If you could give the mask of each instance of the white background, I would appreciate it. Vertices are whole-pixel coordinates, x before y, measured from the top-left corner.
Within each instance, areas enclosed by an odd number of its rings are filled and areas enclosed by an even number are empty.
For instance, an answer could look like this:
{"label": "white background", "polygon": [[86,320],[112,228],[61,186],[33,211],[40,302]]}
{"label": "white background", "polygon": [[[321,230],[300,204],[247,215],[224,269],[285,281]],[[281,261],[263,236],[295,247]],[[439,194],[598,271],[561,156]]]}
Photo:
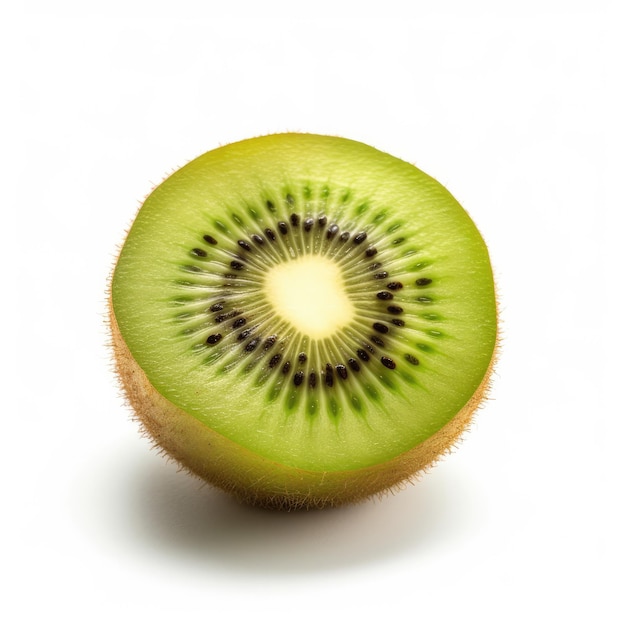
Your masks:
{"label": "white background", "polygon": [[[264,7],[219,9],[212,2],[142,5],[40,8],[32,3],[0,19],[2,229],[3,345],[1,566],[4,573],[0,619],[4,624],[239,623],[268,618],[275,624],[345,623],[624,624],[625,544],[624,276],[623,233],[626,126],[624,19],[611,2],[477,2],[456,6],[454,2],[340,4],[262,3]],[[340,510],[279,514],[245,508],[178,471],[141,439],[117,390],[106,345],[105,290],[116,250],[142,199],[168,173],[204,151],[240,138],[286,130],[337,134],[364,141],[413,163],[445,184],[474,218],[490,246],[501,298],[502,351],[491,399],[456,452],[399,495]]]}

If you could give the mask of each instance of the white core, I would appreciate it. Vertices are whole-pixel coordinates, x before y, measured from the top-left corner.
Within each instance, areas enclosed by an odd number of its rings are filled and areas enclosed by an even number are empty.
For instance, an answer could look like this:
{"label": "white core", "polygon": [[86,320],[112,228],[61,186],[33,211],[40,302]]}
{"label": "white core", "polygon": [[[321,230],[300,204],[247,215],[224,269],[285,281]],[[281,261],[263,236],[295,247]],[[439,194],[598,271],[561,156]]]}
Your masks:
{"label": "white core", "polygon": [[350,322],[354,314],[354,306],[346,294],[340,269],[333,261],[321,256],[307,256],[282,264],[274,266],[267,274],[265,286],[267,295],[277,313],[292,324],[295,328],[312,339],[320,339],[329,336]]}

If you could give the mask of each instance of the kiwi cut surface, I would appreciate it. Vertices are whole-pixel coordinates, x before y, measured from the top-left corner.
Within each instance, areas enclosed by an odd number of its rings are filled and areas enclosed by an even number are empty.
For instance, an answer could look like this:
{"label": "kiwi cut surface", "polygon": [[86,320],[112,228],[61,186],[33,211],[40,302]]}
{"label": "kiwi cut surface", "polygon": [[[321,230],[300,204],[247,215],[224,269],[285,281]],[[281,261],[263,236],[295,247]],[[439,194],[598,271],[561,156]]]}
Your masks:
{"label": "kiwi cut surface", "polygon": [[363,144],[342,138],[303,134],[279,134],[242,141],[206,153],[174,173],[152,192],[138,213],[121,250],[111,282],[110,317],[117,368],[127,396],[149,435],[171,456],[204,479],[250,503],[279,508],[319,507],[355,501],[396,486],[431,464],[457,440],[485,394],[493,363],[498,328],[493,278],[487,249],[472,220],[445,188],[412,165]]}

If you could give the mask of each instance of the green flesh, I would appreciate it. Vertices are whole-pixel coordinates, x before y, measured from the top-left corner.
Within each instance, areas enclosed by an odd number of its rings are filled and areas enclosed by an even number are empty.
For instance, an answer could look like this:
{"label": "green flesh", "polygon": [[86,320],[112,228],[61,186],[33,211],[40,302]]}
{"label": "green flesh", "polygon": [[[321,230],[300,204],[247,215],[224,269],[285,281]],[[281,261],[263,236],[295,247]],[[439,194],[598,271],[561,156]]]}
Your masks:
{"label": "green flesh", "polygon": [[[208,153],[189,163],[156,188],[140,210],[121,252],[112,283],[113,308],[124,341],[154,387],[171,402],[217,432],[264,457],[291,466],[314,471],[351,470],[386,461],[420,444],[452,419],[477,390],[491,362],[496,340],[496,305],[491,267],[485,244],[468,215],[441,185],[409,164],[357,142],[332,137],[288,134],[264,137],[233,144]],[[275,312],[263,282],[270,268],[304,255],[322,255],[339,265],[346,295],[355,308],[354,319],[328,337],[312,340]],[[363,241],[354,241],[359,233],[367,233]]]}

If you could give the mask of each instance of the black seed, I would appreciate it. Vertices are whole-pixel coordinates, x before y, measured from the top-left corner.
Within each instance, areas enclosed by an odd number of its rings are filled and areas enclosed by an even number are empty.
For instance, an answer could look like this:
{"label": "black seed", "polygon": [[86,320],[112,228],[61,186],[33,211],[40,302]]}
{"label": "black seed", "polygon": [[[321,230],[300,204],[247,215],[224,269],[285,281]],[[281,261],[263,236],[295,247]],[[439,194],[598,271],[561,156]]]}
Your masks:
{"label": "black seed", "polygon": [[291,206],[296,202],[291,194],[287,194],[285,198],[286,202]]}
{"label": "black seed", "polygon": [[253,234],[251,237],[252,240],[259,245],[264,245],[265,241],[264,240],[261,236],[257,234]]}
{"label": "black seed", "polygon": [[331,365],[330,364],[326,364],[325,381],[325,383],[328,387],[332,387],[334,382],[333,369]]}
{"label": "black seed", "polygon": [[331,239],[336,235],[339,230],[339,229],[338,225],[334,224],[333,224],[328,228],[327,233],[327,239]]}
{"label": "black seed", "polygon": [[392,305],[387,307],[387,311],[393,314],[401,314],[403,311],[402,307],[394,305]]}
{"label": "black seed", "polygon": [[404,320],[400,319],[393,319],[392,318],[391,323],[399,327],[405,326],[405,324]]}
{"label": "black seed", "polygon": [[290,361],[286,361],[283,366],[282,368],[282,372],[284,375],[288,374],[291,368],[291,363]]}
{"label": "black seed", "polygon": [[268,364],[269,368],[274,368],[280,361],[283,355],[279,354],[275,354],[270,360]]}
{"label": "black seed", "polygon": [[208,337],[206,341],[207,344],[213,345],[217,343],[222,339],[222,335],[218,333],[219,334],[213,334]]}
{"label": "black seed", "polygon": [[327,218],[326,216],[322,216],[318,218],[318,225],[321,227],[325,226],[327,222]]}
{"label": "black seed", "polygon": [[247,251],[251,251],[251,246],[244,240],[238,240],[238,242],[237,242],[240,247]]}
{"label": "black seed", "polygon": [[232,326],[234,329],[239,328],[245,325],[246,323],[246,319],[244,318],[238,318],[233,322]]}
{"label": "black seed", "polygon": [[365,232],[361,232],[355,236],[353,240],[354,244],[359,244],[363,242],[367,237],[367,233]]}
{"label": "black seed", "polygon": [[206,257],[207,255],[206,251],[202,250],[204,249],[197,248],[195,248],[191,251],[193,255],[200,257]]}
{"label": "black seed", "polygon": [[389,369],[395,369],[396,365],[394,361],[390,358],[386,356],[382,356],[381,359],[382,364]]}
{"label": "black seed", "polygon": [[370,258],[376,255],[378,251],[377,250],[375,247],[370,247],[366,249],[365,255],[366,257]]}
{"label": "black seed", "polygon": [[393,294],[389,292],[385,291],[382,291],[377,293],[377,298],[381,300],[389,300],[393,299]]}
{"label": "black seed", "polygon": [[233,260],[230,264],[231,267],[236,270],[243,270],[245,267],[246,266],[242,263],[238,261]]}
{"label": "black seed", "polygon": [[387,284],[387,288],[391,290],[398,290],[402,288],[403,286],[404,285],[400,282],[391,282]]}
{"label": "black seed", "polygon": [[384,271],[383,271],[375,274],[374,277],[376,279],[384,279],[388,278],[388,272]]}
{"label": "black seed", "polygon": [[364,343],[363,345],[369,352],[373,354],[375,353],[375,349],[370,344]]}
{"label": "black seed", "polygon": [[265,232],[266,236],[272,241],[275,241],[276,239],[276,235],[272,229],[268,228],[266,228],[264,232]]}
{"label": "black seed", "polygon": [[350,238],[350,233],[346,231],[342,233],[340,237],[340,240],[345,242],[346,241]]}
{"label": "black seed", "polygon": [[314,388],[316,387],[317,381],[317,377],[315,372],[311,372],[309,376],[309,387],[313,389]]}
{"label": "black seed", "polygon": [[379,337],[375,335],[370,337],[371,341],[380,347],[384,347],[385,345],[382,339]]}
{"label": "black seed", "polygon": [[303,363],[307,361],[307,355],[303,352],[301,352],[298,356],[298,361],[301,363]]}
{"label": "black seed", "polygon": [[304,379],[304,372],[300,370],[300,371],[296,372],[296,373],[293,378],[293,382],[296,387],[301,385]]}
{"label": "black seed", "polygon": [[380,262],[377,262],[372,264],[367,268],[371,271],[374,271],[382,267],[382,264]]}
{"label": "black seed", "polygon": [[420,278],[415,281],[416,285],[421,287],[426,286],[432,283],[432,279],[428,278]]}
{"label": "black seed", "polygon": [[216,245],[218,243],[216,239],[209,235],[204,235],[203,238],[206,242],[212,245]]}
{"label": "black seed", "polygon": [[245,351],[247,352],[251,352],[255,350],[260,340],[259,338],[253,338],[245,347]]}
{"label": "black seed", "polygon": [[277,335],[270,335],[266,340],[264,344],[263,349],[266,350],[270,349],[275,343],[277,339]]}
{"label": "black seed", "polygon": [[388,333],[389,329],[386,325],[379,322],[375,322],[372,327],[377,331],[383,334],[384,334]]}
{"label": "black seed", "polygon": [[358,372],[360,369],[360,365],[355,359],[351,358],[347,360],[350,367],[353,371]]}
{"label": "black seed", "polygon": [[247,338],[251,333],[252,332],[251,329],[246,329],[239,334],[237,338],[238,341],[241,341]]}
{"label": "black seed", "polygon": [[346,380],[348,375],[347,368],[342,364],[337,364],[335,370],[336,368],[337,373],[341,379]]}
{"label": "black seed", "polygon": [[299,224],[300,219],[298,215],[294,213],[290,215],[290,220],[293,227],[297,227]]}
{"label": "black seed", "polygon": [[405,359],[410,363],[413,365],[417,365],[419,364],[419,360],[414,356],[410,354],[405,354]]}
{"label": "black seed", "polygon": [[313,218],[309,217],[304,222],[304,229],[307,233],[308,232],[312,229],[314,222]]}
{"label": "black seed", "polygon": [[224,313],[223,313],[215,318],[215,323],[220,323],[228,319],[231,319],[240,315],[241,315],[241,311],[232,311]]}
{"label": "black seed", "polygon": [[281,221],[279,222],[278,223],[278,228],[282,235],[283,234],[284,235],[288,233],[288,227],[286,223],[287,222]]}
{"label": "black seed", "polygon": [[270,211],[273,210],[275,207],[272,201],[268,200],[267,199],[266,204],[267,207]]}
{"label": "black seed", "polygon": [[223,302],[219,302],[212,305],[211,304],[210,311],[215,312],[223,310],[224,304]]}
{"label": "black seed", "polygon": [[366,351],[362,349],[358,349],[357,352],[357,354],[361,360],[366,361],[364,362],[369,361],[369,356]]}

